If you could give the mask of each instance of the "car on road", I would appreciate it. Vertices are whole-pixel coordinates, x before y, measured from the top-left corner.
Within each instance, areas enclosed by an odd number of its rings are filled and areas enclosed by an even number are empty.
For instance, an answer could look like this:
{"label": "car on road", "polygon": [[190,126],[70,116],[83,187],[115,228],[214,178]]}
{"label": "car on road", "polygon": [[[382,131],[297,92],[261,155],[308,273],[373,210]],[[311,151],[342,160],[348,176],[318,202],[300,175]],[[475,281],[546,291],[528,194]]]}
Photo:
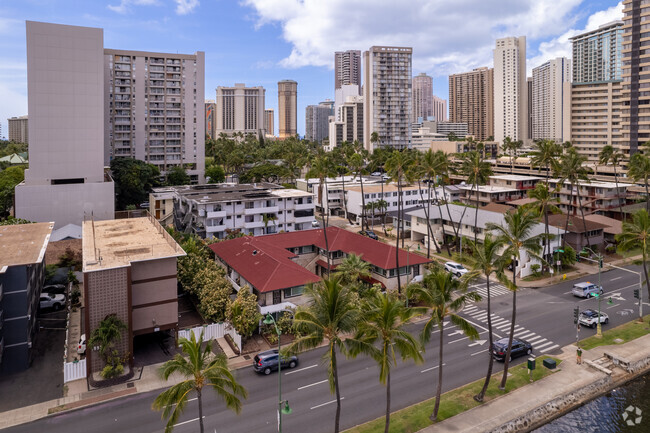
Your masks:
{"label": "car on road", "polygon": [[468,272],[468,271],[464,266],[460,264],[455,262],[449,261],[450,262],[446,262],[444,266],[446,271],[451,273],[457,277],[460,277]]}
{"label": "car on road", "polygon": [[366,236],[374,240],[378,240],[379,239],[376,233],[373,232],[375,231],[369,230],[362,230],[358,232],[358,233],[364,236]]}
{"label": "car on road", "polygon": [[77,349],[77,353],[80,355],[85,355],[86,349],[86,335],[84,334],[82,334],[79,341]]}
{"label": "car on road", "polygon": [[65,306],[66,299],[64,295],[60,294],[44,293],[40,295],[39,306],[41,309],[50,308],[57,310]]}
{"label": "car on road", "polygon": [[[596,310],[588,309],[581,312],[578,320],[579,324],[593,328],[597,327],[599,313]],[[600,316],[600,324],[608,324],[609,318],[607,314],[601,311]]]}
{"label": "car on road", "polygon": [[603,290],[602,286],[589,282],[583,282],[579,283],[575,283],[572,289],[572,294],[579,297],[588,298],[593,296],[597,294],[602,296]]}
{"label": "car on road", "polygon": [[372,172],[371,175],[374,176],[380,176],[383,174],[380,172]]}
{"label": "car on road", "polygon": [[[255,372],[268,375],[273,371],[278,371],[278,362],[279,358],[278,350],[268,350],[257,354],[254,358],[253,368]],[[298,357],[294,355],[282,359],[282,368],[295,368],[298,364]]]}
{"label": "car on road", "polygon": [[[528,342],[524,340],[516,338],[513,338],[512,343],[511,355],[511,359],[524,355],[528,355],[532,353],[532,345]],[[508,338],[501,338],[493,343],[492,352],[494,359],[498,361],[504,361],[507,352],[508,344]]]}

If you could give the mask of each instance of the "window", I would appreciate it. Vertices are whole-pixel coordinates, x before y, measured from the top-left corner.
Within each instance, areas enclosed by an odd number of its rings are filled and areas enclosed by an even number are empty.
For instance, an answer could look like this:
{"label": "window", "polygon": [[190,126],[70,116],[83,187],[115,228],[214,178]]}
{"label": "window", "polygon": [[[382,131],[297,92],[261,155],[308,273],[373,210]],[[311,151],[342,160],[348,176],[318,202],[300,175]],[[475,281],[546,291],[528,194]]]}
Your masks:
{"label": "window", "polygon": [[302,295],[304,291],[304,286],[296,286],[298,287],[287,288],[289,289],[284,289],[284,297],[287,298],[298,296]]}
{"label": "window", "polygon": [[307,246],[303,246],[299,248],[299,254],[303,254],[312,253],[314,252],[315,248],[313,245],[309,245]]}
{"label": "window", "polygon": [[246,202],[245,205],[245,209],[252,209],[256,206],[253,205],[256,203],[252,202]]}

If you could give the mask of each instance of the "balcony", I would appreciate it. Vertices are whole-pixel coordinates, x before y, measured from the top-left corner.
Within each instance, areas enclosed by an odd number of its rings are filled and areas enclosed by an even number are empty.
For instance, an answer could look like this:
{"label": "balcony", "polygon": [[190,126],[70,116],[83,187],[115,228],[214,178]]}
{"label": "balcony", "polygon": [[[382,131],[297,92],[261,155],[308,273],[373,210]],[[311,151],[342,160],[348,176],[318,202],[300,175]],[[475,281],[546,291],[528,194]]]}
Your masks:
{"label": "balcony", "polygon": [[295,210],[309,210],[314,208],[314,204],[313,202],[311,203],[295,204],[294,206]]}
{"label": "balcony", "polygon": [[226,225],[221,225],[209,226],[209,225],[204,227],[207,233],[211,233],[224,231],[226,229]]}
{"label": "balcony", "polygon": [[[252,222],[245,222],[244,224],[244,228],[248,229],[261,228],[266,226],[266,225],[264,221],[254,221]],[[273,222],[269,221],[268,224],[269,226],[273,224]]]}
{"label": "balcony", "polygon": [[244,209],[244,214],[247,215],[252,215],[264,213],[276,213],[280,210],[278,206],[273,206],[271,207],[260,207],[250,208]]}
{"label": "balcony", "polygon": [[207,218],[222,218],[226,216],[226,211],[224,210],[220,211],[208,211],[207,214]]}
{"label": "balcony", "polygon": [[307,223],[313,221],[315,218],[315,216],[306,216],[302,217],[295,217],[294,220],[295,223]]}

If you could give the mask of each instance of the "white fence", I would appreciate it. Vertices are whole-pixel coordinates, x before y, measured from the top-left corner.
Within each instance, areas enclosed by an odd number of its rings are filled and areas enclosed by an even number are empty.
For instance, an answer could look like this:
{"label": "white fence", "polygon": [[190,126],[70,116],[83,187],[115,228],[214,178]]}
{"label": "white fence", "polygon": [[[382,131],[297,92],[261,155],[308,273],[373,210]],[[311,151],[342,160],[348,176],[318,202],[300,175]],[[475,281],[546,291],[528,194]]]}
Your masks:
{"label": "white fence", "polygon": [[203,331],[204,336],[204,340],[210,340],[225,337],[226,334],[230,335],[238,349],[241,353],[242,345],[242,341],[241,337],[230,324],[225,323],[214,323],[212,324],[185,330],[181,330],[177,333],[179,338],[185,338],[190,339],[192,330],[197,338],[197,340]]}
{"label": "white fence", "polygon": [[82,359],[81,361],[75,362],[68,362],[64,363],[64,383],[66,383],[74,380],[81,379],[86,377],[86,359]]}

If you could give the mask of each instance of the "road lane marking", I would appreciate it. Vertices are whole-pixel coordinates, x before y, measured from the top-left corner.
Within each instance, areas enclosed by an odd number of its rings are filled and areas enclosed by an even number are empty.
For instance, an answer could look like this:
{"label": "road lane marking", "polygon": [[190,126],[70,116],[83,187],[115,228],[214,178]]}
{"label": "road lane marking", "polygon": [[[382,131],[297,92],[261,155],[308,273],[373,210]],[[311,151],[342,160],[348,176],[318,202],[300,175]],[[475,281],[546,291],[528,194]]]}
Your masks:
{"label": "road lane marking", "polygon": [[[328,405],[336,402],[337,401],[336,399],[316,406],[310,408],[310,410],[311,410],[322,407],[326,405]],[[344,400],[344,397],[341,397],[340,400]]]}
{"label": "road lane marking", "polygon": [[329,381],[327,380],[323,380],[321,381],[307,385],[300,387],[297,388],[297,390],[300,390],[314,386],[327,382]]}
{"label": "road lane marking", "polygon": [[540,351],[540,353],[544,353],[555,349],[559,347],[557,344],[550,347],[548,347]]}
{"label": "road lane marking", "polygon": [[539,350],[542,348],[543,348],[549,345],[551,345],[554,343],[551,341],[547,341],[547,342],[540,345],[537,345],[536,349]]}
{"label": "road lane marking", "polygon": [[610,309],[618,306],[622,304],[615,304],[606,308],[609,309]]}
{"label": "road lane marking", "polygon": [[[478,327],[486,331],[488,331],[489,330],[485,327],[479,324],[475,323],[470,320],[466,319],[467,322],[476,327]],[[500,335],[495,332],[493,332],[493,335],[497,337],[498,339],[502,338]]]}
{"label": "road lane marking", "polygon": [[470,338],[468,337],[464,337],[462,338],[458,338],[460,339],[453,340],[447,343],[447,344],[451,344],[456,342],[464,340]]}
{"label": "road lane marking", "polygon": [[[198,416],[197,418],[182,422],[174,425],[174,427],[175,427],[199,420]],[[205,416],[201,417],[204,419],[205,419]]]}
{"label": "road lane marking", "polygon": [[484,349],[484,350],[479,351],[471,354],[470,356],[474,356],[488,351],[488,349]]}
{"label": "road lane marking", "polygon": [[317,365],[319,364],[315,364],[313,365],[296,370],[290,371],[291,372],[286,372],[285,375],[288,375],[299,372],[319,366]]}
{"label": "road lane marking", "polygon": [[[422,370],[421,373],[423,373],[439,368],[438,364],[437,366],[436,366]],[[447,363],[443,363],[442,366],[445,366],[446,364]]]}
{"label": "road lane marking", "polygon": [[617,277],[615,278],[614,278],[608,281],[612,282],[620,279],[624,277]]}

